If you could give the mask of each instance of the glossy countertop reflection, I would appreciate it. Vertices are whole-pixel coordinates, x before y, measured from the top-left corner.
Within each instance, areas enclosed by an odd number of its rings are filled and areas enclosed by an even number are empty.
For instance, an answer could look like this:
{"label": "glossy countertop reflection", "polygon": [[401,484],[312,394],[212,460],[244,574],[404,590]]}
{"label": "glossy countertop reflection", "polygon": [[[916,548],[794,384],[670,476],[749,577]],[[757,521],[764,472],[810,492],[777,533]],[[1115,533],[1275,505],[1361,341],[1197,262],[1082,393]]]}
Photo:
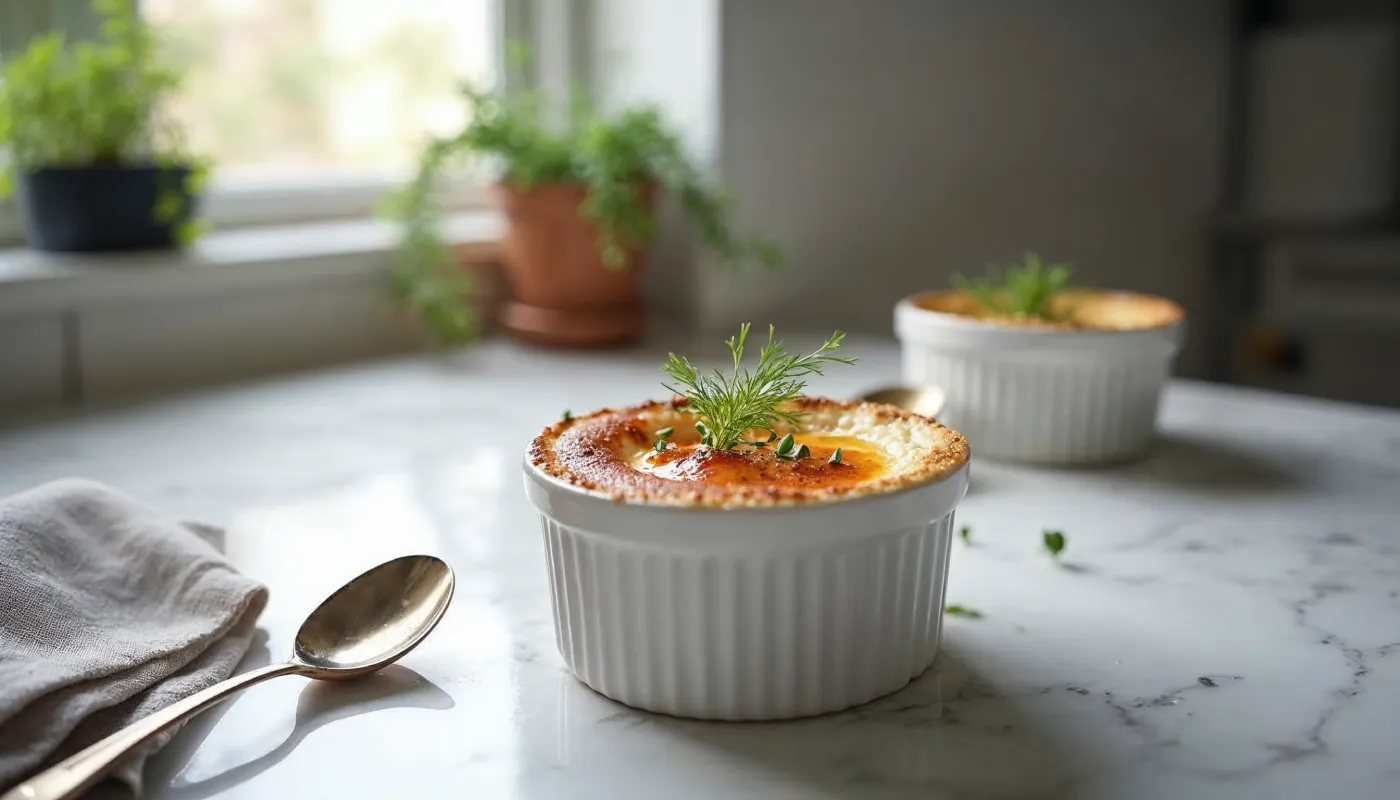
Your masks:
{"label": "glossy countertop reflection", "polygon": [[[1172,385],[1165,400],[1162,440],[1146,460],[1112,469],[1047,470],[984,464],[974,456],[972,486],[956,524],[972,526],[971,544],[955,544],[948,600],[983,611],[982,619],[950,618],[937,666],[905,691],[855,710],[795,723],[732,724],[688,722],[629,710],[595,694],[569,676],[555,650],[539,525],[521,490],[520,467],[527,440],[562,413],[662,396],[657,365],[674,343],[611,353],[557,353],[494,341],[449,357],[414,357],[278,379],[0,429],[0,493],[71,474],[101,480],[171,512],[224,527],[224,550],[240,568],[272,588],[261,637],[243,668],[285,657],[300,619],[329,591],[376,562],[414,551],[444,557],[458,572],[455,605],[435,633],[399,665],[366,682],[330,686],[289,678],[254,688],[189,724],[147,773],[149,798],[194,798],[1035,797],[1138,798],[1394,797],[1400,774],[1393,755],[1400,725],[1400,413],[1184,383]],[[845,397],[898,381],[898,351],[892,342],[848,339],[861,363],[814,380],[813,392]],[[1058,565],[1038,549],[1043,529],[1063,530],[1069,547]]]}

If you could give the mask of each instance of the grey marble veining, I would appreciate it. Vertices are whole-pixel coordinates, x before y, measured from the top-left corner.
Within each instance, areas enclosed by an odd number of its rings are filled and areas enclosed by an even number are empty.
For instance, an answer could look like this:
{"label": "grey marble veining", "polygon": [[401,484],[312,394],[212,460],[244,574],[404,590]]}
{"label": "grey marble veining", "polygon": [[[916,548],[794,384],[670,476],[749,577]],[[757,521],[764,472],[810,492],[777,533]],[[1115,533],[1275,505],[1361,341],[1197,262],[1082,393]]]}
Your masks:
{"label": "grey marble veining", "polygon": [[[565,673],[554,647],[538,526],[520,490],[519,463],[526,440],[562,411],[628,403],[659,393],[656,348],[614,354],[558,354],[493,343],[444,360],[414,358],[219,390],[9,428],[0,433],[0,493],[66,474],[102,479],[166,509],[226,526],[226,550],[241,567],[273,587],[263,641],[248,663],[283,657],[302,614],[343,579],[382,559],[412,550],[441,554],[457,568],[460,590],[453,610],[435,635],[400,666],[357,686],[316,686],[291,678],[259,687],[191,724],[150,771],[151,797],[480,797],[1389,798],[1400,791],[1400,413],[1182,383],[1171,386],[1163,412],[1161,441],[1148,459],[1111,469],[1041,470],[974,462],[973,486],[957,517],[972,529],[971,543],[955,542],[949,600],[981,610],[982,619],[950,618],[937,666],[906,690],[852,711],[795,723],[729,724],[688,722],[629,710],[591,692]],[[818,380],[813,390],[842,396],[896,379],[898,358],[893,344],[850,341],[862,364]],[[1059,564],[1039,549],[1042,529],[1064,530],[1069,544]]]}

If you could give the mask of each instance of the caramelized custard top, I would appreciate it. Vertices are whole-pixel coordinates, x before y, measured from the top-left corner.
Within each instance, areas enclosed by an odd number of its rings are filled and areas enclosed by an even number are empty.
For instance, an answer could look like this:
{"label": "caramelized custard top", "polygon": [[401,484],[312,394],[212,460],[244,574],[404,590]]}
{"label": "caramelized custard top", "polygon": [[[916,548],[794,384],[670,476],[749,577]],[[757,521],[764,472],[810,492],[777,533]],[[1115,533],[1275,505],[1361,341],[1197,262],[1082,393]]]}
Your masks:
{"label": "caramelized custard top", "polygon": [[[779,459],[774,441],[761,446],[743,445],[724,451],[704,447],[681,397],[669,403],[650,403],[618,410],[604,409],[548,427],[534,440],[529,453],[532,463],[551,475],[620,500],[673,505],[698,505],[727,507],[824,502],[843,497],[884,492],[934,480],[959,469],[968,459],[968,447],[961,435],[937,423],[890,406],[805,398],[795,405],[807,414],[800,430],[780,429],[777,434],[793,433],[797,445],[806,445],[811,455],[800,459]],[[658,429],[674,428],[661,451],[655,450]],[[838,446],[842,451],[841,463],[828,463]],[[767,440],[767,432],[752,431],[751,440]]]}
{"label": "caramelized custard top", "polygon": [[[887,472],[888,461],[877,448],[854,436],[801,435],[799,441],[810,448],[810,456],[802,459],[779,459],[772,445],[761,447],[742,446],[728,451],[712,450],[696,443],[671,447],[659,453],[653,449],[644,451],[631,462],[634,469],[668,480],[697,482],[718,486],[781,486],[816,490],[852,487],[871,482]],[[842,449],[842,461],[834,465],[828,462],[838,446]]]}
{"label": "caramelized custard top", "polygon": [[988,322],[1038,328],[1098,331],[1123,331],[1161,328],[1180,323],[1185,315],[1181,307],[1166,298],[1139,293],[1084,289],[1072,289],[1058,293],[1050,303],[1051,319],[1003,315],[987,311],[966,293],[954,290],[924,292],[912,298],[915,305],[926,310],[952,314]]}

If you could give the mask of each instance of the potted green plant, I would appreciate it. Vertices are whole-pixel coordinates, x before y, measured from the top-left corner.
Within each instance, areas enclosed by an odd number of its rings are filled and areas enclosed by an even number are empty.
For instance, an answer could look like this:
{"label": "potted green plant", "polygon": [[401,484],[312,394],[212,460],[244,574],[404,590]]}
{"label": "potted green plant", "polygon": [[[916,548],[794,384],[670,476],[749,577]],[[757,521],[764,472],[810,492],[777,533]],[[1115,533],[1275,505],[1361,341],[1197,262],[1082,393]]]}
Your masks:
{"label": "potted green plant", "polygon": [[183,75],[163,62],[153,31],[136,15],[130,0],[94,0],[93,7],[102,19],[100,34],[94,41],[68,42],[58,31],[38,36],[21,52],[5,59],[0,76],[0,147],[8,151],[8,163],[0,175],[0,199],[17,192],[30,245],[42,250],[89,251],[169,246],[192,238],[198,231],[194,218],[197,194],[209,167],[185,149],[183,130],[163,113],[163,102],[178,89]]}
{"label": "potted green plant", "polygon": [[486,160],[498,175],[492,189],[508,220],[502,254],[515,297],[503,310],[500,324],[519,337],[545,344],[583,346],[615,344],[636,338],[644,324],[638,293],[639,277],[657,227],[656,209],[661,191],[672,193],[698,234],[698,242],[726,265],[753,263],[771,267],[782,260],[778,247],[764,238],[736,231],[731,220],[732,203],[686,152],[679,137],[652,106],[634,106],[609,115],[576,100],[567,125],[548,126],[539,94],[486,92],[469,85],[462,90],[471,118],[459,135],[434,139],[423,152],[415,177],[392,199],[391,214],[402,223],[402,237],[393,274],[394,291],[437,343],[452,344],[472,338],[478,332],[469,277],[454,261],[438,230],[441,214],[435,189],[452,163],[473,158]]}

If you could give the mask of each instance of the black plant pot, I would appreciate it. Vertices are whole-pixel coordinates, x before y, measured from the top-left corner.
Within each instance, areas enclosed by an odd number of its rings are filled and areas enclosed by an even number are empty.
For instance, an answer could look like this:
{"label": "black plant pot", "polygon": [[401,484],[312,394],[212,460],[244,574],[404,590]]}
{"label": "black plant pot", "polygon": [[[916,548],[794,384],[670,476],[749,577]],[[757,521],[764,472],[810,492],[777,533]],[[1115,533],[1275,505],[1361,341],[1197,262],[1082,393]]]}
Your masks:
{"label": "black plant pot", "polygon": [[[50,251],[97,251],[171,247],[176,243],[175,229],[195,212],[196,199],[185,190],[189,168],[146,165],[107,165],[80,167],[49,167],[20,173],[17,188],[31,248]],[[169,191],[179,198],[182,211],[174,220],[157,221],[155,211],[160,193]]]}

